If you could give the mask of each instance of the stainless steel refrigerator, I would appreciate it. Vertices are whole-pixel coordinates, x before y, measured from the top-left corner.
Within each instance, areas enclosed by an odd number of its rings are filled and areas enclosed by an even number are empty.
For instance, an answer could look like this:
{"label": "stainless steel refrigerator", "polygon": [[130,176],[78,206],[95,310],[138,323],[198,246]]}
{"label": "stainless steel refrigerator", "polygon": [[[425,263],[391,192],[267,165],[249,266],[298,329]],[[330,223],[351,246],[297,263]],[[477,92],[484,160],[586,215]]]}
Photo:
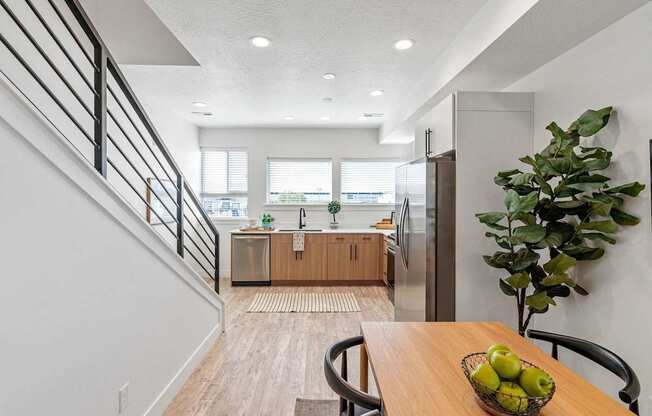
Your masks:
{"label": "stainless steel refrigerator", "polygon": [[398,217],[397,226],[397,234],[398,258],[395,262],[395,321],[455,321],[455,153],[452,151],[438,156],[421,158],[398,167],[396,173],[396,196]]}

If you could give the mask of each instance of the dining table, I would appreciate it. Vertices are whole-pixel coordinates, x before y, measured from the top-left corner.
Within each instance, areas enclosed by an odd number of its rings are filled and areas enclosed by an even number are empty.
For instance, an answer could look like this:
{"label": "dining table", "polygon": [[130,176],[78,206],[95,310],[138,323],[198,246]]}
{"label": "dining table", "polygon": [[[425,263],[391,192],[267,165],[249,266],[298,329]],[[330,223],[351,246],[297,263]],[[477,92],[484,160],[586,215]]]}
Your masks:
{"label": "dining table", "polygon": [[461,367],[461,360],[469,354],[486,351],[489,346],[498,343],[505,344],[518,356],[544,370],[554,379],[556,387],[554,396],[541,412],[540,416],[633,416],[627,408],[610,396],[552,357],[545,351],[501,322],[363,322],[360,329],[364,339],[360,355],[360,383],[362,391],[368,391],[370,367],[380,396],[385,416],[487,416],[486,412],[479,405],[472,387],[466,378]]}

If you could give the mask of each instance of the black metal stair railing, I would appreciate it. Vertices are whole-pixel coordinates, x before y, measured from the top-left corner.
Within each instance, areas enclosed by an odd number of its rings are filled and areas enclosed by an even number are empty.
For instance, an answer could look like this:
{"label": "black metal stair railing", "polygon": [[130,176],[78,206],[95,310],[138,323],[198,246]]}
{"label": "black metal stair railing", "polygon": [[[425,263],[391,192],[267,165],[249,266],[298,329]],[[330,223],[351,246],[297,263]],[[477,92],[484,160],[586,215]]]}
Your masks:
{"label": "black metal stair railing", "polygon": [[158,233],[164,232],[164,237],[182,258],[198,271],[214,282],[215,291],[219,293],[219,234],[123,74],[78,0],[0,0],[0,72],[64,138],[70,142],[118,192],[139,211]]}

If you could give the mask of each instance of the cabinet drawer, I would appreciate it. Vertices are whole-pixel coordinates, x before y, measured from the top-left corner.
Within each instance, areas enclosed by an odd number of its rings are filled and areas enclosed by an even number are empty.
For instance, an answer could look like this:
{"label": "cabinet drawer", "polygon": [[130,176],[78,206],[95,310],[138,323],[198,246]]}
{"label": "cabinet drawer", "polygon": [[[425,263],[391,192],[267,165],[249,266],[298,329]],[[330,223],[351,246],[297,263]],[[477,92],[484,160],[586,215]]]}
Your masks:
{"label": "cabinet drawer", "polygon": [[373,243],[378,244],[379,242],[380,234],[376,234],[370,233],[368,234],[359,234],[355,235],[355,237],[354,241],[358,243]]}
{"label": "cabinet drawer", "polygon": [[328,235],[328,243],[350,243],[354,242],[355,236],[354,234],[346,234],[334,233]]}

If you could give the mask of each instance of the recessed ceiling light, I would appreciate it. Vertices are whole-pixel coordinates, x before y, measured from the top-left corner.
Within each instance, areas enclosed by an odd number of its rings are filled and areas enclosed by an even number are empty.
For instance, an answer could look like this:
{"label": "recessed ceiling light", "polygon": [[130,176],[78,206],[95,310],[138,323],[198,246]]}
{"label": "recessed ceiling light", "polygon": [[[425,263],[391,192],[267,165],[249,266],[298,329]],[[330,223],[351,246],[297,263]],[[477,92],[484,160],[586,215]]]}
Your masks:
{"label": "recessed ceiling light", "polygon": [[383,95],[384,94],[384,90],[374,90],[370,92],[369,95],[373,97],[378,97]]}
{"label": "recessed ceiling light", "polygon": [[326,73],[322,75],[323,78],[327,80],[332,80],[336,78],[336,75],[333,73]]}
{"label": "recessed ceiling light", "polygon": [[287,116],[286,117],[285,115],[284,120],[291,121],[295,119],[295,117],[290,115]]}
{"label": "recessed ceiling light", "polygon": [[409,49],[414,46],[414,41],[410,39],[403,39],[405,40],[400,40],[396,42],[395,41],[394,47],[395,49],[400,50],[405,50]]}
{"label": "recessed ceiling light", "polygon": [[271,43],[271,42],[268,38],[260,36],[254,36],[249,39],[250,43],[254,46],[259,48],[263,48],[268,47]]}
{"label": "recessed ceiling light", "polygon": [[204,102],[201,102],[197,101],[192,103],[193,105],[194,106],[198,108],[203,108],[208,107],[208,104]]}
{"label": "recessed ceiling light", "polygon": [[334,101],[335,100],[331,97],[326,97],[322,98],[322,101],[326,103],[330,103]]}
{"label": "recessed ceiling light", "polygon": [[319,120],[325,121],[329,121],[331,119],[330,116],[323,116],[319,118],[321,119]]}
{"label": "recessed ceiling light", "polygon": [[196,112],[192,112],[192,114],[197,115],[199,115],[209,117],[213,115],[213,114],[214,113],[210,112],[194,111]]}

